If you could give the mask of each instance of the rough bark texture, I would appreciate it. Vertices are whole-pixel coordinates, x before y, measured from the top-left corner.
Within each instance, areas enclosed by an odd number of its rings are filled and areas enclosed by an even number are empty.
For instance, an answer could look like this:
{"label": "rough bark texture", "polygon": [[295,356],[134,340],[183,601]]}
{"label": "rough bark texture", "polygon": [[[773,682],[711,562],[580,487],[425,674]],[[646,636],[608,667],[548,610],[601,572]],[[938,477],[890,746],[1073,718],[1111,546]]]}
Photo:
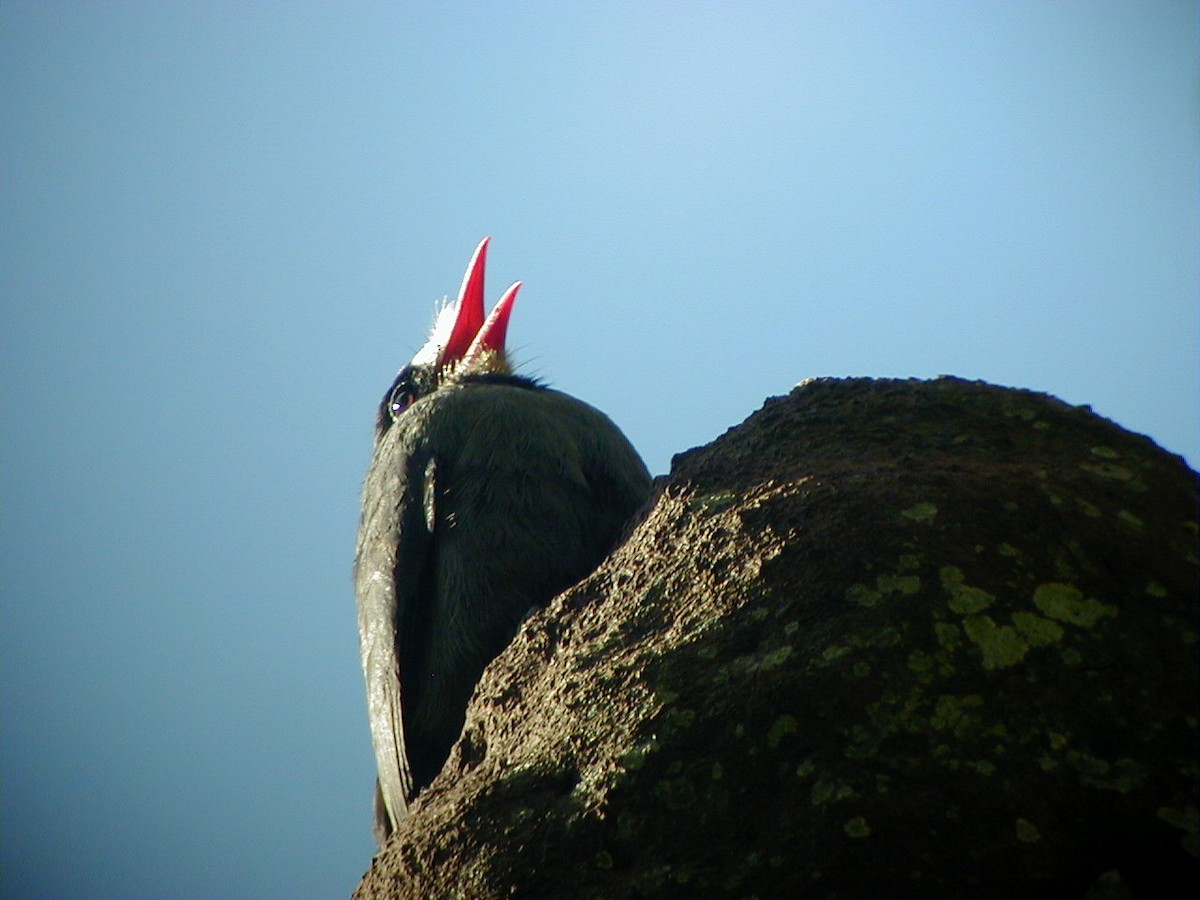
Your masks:
{"label": "rough bark texture", "polygon": [[677,456],[645,520],[600,570],[531,619],[483,677],[448,765],[367,873],[358,898],[959,897],[1147,898],[1192,895],[1197,885],[1197,477],[1181,459],[1091,413],[1040,394],[945,378],[932,381],[818,380],[802,384],[708,446]]}

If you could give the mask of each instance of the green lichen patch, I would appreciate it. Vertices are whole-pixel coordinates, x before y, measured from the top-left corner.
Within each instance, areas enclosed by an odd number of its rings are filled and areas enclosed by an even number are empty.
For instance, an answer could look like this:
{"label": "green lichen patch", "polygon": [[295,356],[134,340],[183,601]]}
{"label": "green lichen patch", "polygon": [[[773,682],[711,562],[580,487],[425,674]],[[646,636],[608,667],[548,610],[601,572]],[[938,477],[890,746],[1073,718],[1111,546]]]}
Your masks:
{"label": "green lichen patch", "polygon": [[835,664],[838,660],[852,652],[852,648],[848,646],[844,645],[833,644],[825,648],[816,661],[819,666],[823,667]]}
{"label": "green lichen patch", "polygon": [[777,748],[784,736],[799,732],[798,722],[795,717],[789,714],[784,714],[777,717],[768,730],[766,738],[768,746],[773,749]]}
{"label": "green lichen patch", "polygon": [[952,731],[958,738],[982,728],[982,722],[976,712],[983,704],[983,697],[978,694],[958,695],[944,694],[939,696],[936,702],[935,711],[929,722],[933,731]]}
{"label": "green lichen patch", "polygon": [[998,625],[991,617],[984,615],[972,615],[964,619],[964,629],[967,635],[982,651],[984,669],[998,669],[1018,664],[1023,660],[1030,647],[1012,626]]}
{"label": "green lichen patch", "polygon": [[1041,836],[1037,827],[1030,820],[1023,818],[1018,818],[1015,823],[1015,831],[1017,840],[1023,843],[1035,843],[1041,840]]}
{"label": "green lichen patch", "polygon": [[1104,759],[1081,751],[1069,750],[1066,754],[1066,762],[1077,771],[1081,783],[1090,787],[1127,794],[1141,786],[1145,782],[1146,773],[1143,766],[1130,758],[1121,758],[1112,763]]}
{"label": "green lichen patch", "polygon": [[903,517],[912,521],[924,524],[929,524],[933,522],[938,512],[938,508],[935,503],[927,502],[922,502],[901,511]]}
{"label": "green lichen patch", "polygon": [[905,595],[911,595],[919,592],[921,585],[920,577],[916,575],[907,575],[895,574],[893,575],[882,575],[877,578],[877,584],[881,593],[897,593]]}
{"label": "green lichen patch", "polygon": [[1060,625],[1053,621],[1028,611],[1018,611],[1013,613],[1012,618],[1013,623],[1019,634],[1031,647],[1042,646],[1059,642],[1064,634],[1064,630]]}
{"label": "green lichen patch", "polygon": [[1119,458],[1120,454],[1115,450],[1106,446],[1093,446],[1090,451],[1096,457],[1109,460]]}
{"label": "green lichen patch", "polygon": [[935,634],[940,645],[946,650],[952,652],[962,646],[963,642],[963,635],[961,629],[955,624],[938,622],[934,624]]}
{"label": "green lichen patch", "polygon": [[733,505],[737,498],[736,494],[730,491],[718,491],[706,495],[694,497],[689,501],[689,509],[694,512],[709,513],[717,512]]}
{"label": "green lichen patch", "polygon": [[843,829],[849,837],[859,839],[867,837],[871,834],[871,829],[864,817],[860,816],[856,816],[845,823]]}
{"label": "green lichen patch", "polygon": [[935,662],[934,658],[927,653],[919,649],[911,652],[908,657],[907,662],[907,667],[912,671],[919,674],[923,674],[934,668]]}
{"label": "green lichen patch", "polygon": [[1117,516],[1118,520],[1129,527],[1139,531],[1143,529],[1145,524],[1143,520],[1131,512],[1123,509],[1118,512]]}
{"label": "green lichen patch", "polygon": [[997,549],[1000,555],[1006,557],[1016,557],[1020,556],[1022,551],[1018,548],[1008,543],[1002,543],[998,545]]}
{"label": "green lichen patch", "polygon": [[1056,582],[1049,582],[1040,585],[1034,590],[1033,604],[1049,618],[1087,628],[1092,628],[1100,619],[1117,616],[1117,608],[1092,598],[1086,598],[1078,588],[1071,584]]}
{"label": "green lichen patch", "polygon": [[1010,405],[1006,404],[1002,409],[1003,415],[1007,418],[1017,418],[1027,422],[1034,422],[1037,418],[1037,412],[1027,407]]}
{"label": "green lichen patch", "polygon": [[896,573],[877,576],[875,589],[861,584],[854,584],[844,592],[847,601],[866,607],[874,607],[885,597],[890,594],[912,595],[920,592],[921,582],[918,575]]}
{"label": "green lichen patch", "polygon": [[924,686],[920,685],[907,685],[903,694],[889,687],[884,689],[878,701],[868,704],[865,709],[871,727],[855,726],[851,729],[851,737],[860,744],[869,744],[871,749],[857,753],[860,757],[867,755],[886,737],[901,732],[918,732],[924,729],[924,715],[921,711],[927,703]]}
{"label": "green lichen patch", "polygon": [[857,796],[856,792],[846,783],[821,777],[814,785],[810,794],[811,805],[818,806],[853,798]]}
{"label": "green lichen patch", "polygon": [[898,646],[904,642],[904,635],[900,629],[891,626],[887,626],[874,631],[864,645],[882,648]]}
{"label": "green lichen patch", "polygon": [[648,757],[659,749],[659,745],[657,739],[651,738],[638,746],[620,755],[618,761],[626,770],[635,771],[643,768]]}
{"label": "green lichen patch", "polygon": [[689,728],[696,721],[696,711],[692,709],[679,709],[673,708],[667,711],[666,720],[667,726],[676,730]]}
{"label": "green lichen patch", "polygon": [[947,604],[952,611],[961,615],[970,615],[978,613],[989,607],[995,600],[995,596],[986,591],[966,584],[962,570],[954,566],[946,566],[938,570],[943,589],[948,597]]}
{"label": "green lichen patch", "polygon": [[749,666],[751,671],[766,671],[777,668],[782,665],[791,656],[794,651],[792,645],[786,645],[767,652],[757,661]]}
{"label": "green lichen patch", "polygon": [[845,594],[845,598],[847,602],[870,608],[875,606],[882,600],[882,594],[877,590],[872,589],[860,584],[855,584],[846,589]]}

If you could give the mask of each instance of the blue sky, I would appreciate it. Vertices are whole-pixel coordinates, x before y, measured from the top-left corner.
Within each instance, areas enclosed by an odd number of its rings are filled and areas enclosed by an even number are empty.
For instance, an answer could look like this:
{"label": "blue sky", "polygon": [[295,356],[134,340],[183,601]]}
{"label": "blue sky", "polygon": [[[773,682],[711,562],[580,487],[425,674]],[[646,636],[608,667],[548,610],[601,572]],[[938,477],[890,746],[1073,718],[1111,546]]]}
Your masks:
{"label": "blue sky", "polygon": [[489,300],[515,278],[525,280],[508,336],[526,370],[608,412],[660,474],[674,453],[707,442],[807,376],[963,376],[1046,391],[1110,417],[1200,462],[1197,4],[1180,2],[762,3],[76,3],[6,0],[0,11],[0,891],[6,897],[328,897],[348,894],[369,862],[372,764],[358,663],[350,568],[375,404],[396,370],[423,342],[436,299],[455,290],[476,241],[491,234]]}

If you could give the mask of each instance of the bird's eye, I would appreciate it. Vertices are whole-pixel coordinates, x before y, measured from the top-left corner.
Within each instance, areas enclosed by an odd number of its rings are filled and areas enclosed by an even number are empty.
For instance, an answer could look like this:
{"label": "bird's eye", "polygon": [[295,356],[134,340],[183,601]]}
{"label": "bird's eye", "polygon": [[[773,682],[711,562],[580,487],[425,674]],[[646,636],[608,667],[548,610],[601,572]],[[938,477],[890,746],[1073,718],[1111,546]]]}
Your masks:
{"label": "bird's eye", "polygon": [[416,398],[414,392],[407,386],[402,385],[396,387],[391,396],[388,404],[391,415],[394,421],[413,404]]}

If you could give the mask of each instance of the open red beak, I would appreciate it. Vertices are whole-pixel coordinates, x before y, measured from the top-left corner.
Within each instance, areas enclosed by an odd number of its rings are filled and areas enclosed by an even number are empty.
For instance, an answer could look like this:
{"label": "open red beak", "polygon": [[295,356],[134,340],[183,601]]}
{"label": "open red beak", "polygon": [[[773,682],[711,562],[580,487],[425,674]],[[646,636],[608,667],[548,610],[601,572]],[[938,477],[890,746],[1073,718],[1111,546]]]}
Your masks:
{"label": "open red beak", "polygon": [[507,327],[513,304],[523,282],[517,281],[506,290],[489,316],[479,330],[474,340],[465,355],[465,359],[470,360],[477,358],[485,351],[504,352]]}
{"label": "open red beak", "polygon": [[508,322],[516,295],[522,284],[518,281],[507,289],[488,318],[484,321],[484,285],[487,249],[491,238],[485,236],[478,245],[467,268],[458,296],[456,317],[450,336],[438,357],[438,366],[474,359],[486,351],[503,353]]}
{"label": "open red beak", "polygon": [[462,360],[484,322],[484,305],[483,296],[487,249],[491,237],[484,237],[474,252],[463,279],[458,298],[456,319],[450,335],[438,358],[438,367]]}

